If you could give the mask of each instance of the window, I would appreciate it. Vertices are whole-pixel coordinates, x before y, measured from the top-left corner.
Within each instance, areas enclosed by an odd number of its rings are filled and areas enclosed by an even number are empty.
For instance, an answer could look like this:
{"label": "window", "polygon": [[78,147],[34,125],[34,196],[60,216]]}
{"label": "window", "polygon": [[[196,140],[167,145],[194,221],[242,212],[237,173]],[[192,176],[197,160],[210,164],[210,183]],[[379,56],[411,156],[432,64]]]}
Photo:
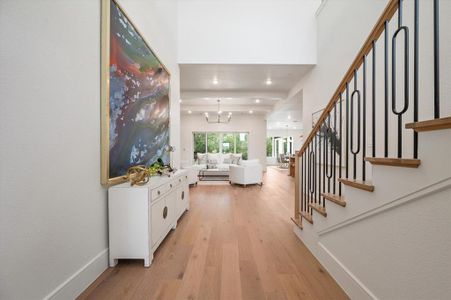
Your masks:
{"label": "window", "polygon": [[234,153],[242,153],[242,158],[245,160],[249,159],[248,158],[248,134],[246,133],[239,133],[235,134],[235,142],[236,152]]}
{"label": "window", "polygon": [[205,132],[203,132],[198,133],[194,133],[194,158],[196,158],[196,154],[199,153],[205,153],[206,151],[206,134]]}
{"label": "window", "polygon": [[222,145],[222,153],[235,153],[235,147],[234,138],[234,134],[232,133],[225,133],[223,134]]}
{"label": "window", "polygon": [[210,153],[219,153],[220,147],[220,137],[219,133],[207,133],[207,152]]}
{"label": "window", "polygon": [[273,137],[267,137],[266,142],[266,156],[268,157],[272,157],[273,155]]}
{"label": "window", "polygon": [[193,132],[194,146],[194,159],[197,153],[241,153],[243,159],[248,160],[248,133],[244,132],[229,133],[209,132]]}

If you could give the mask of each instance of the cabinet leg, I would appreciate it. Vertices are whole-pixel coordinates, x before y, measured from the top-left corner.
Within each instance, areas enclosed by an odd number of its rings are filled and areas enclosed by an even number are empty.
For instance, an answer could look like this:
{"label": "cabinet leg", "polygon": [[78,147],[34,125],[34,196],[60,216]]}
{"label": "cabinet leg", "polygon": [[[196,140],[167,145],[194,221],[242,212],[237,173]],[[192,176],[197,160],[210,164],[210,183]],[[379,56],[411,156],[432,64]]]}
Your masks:
{"label": "cabinet leg", "polygon": [[117,265],[118,261],[118,259],[114,259],[110,258],[109,261],[109,266],[111,267],[115,267]]}
{"label": "cabinet leg", "polygon": [[150,254],[148,258],[144,259],[144,267],[150,267],[151,264],[153,260],[153,254]]}

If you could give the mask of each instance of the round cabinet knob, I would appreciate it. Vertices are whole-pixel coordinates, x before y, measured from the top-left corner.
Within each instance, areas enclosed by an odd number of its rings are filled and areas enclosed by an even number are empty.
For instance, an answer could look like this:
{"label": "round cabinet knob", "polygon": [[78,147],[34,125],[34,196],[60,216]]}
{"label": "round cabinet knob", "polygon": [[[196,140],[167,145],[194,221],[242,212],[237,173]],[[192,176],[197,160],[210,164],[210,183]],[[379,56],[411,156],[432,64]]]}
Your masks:
{"label": "round cabinet knob", "polygon": [[168,209],[166,205],[163,210],[163,218],[166,219],[168,213]]}
{"label": "round cabinet knob", "polygon": [[181,198],[183,201],[184,199],[184,191],[182,191]]}
{"label": "round cabinet knob", "polygon": [[179,182],[181,182],[181,179],[179,177]]}
{"label": "round cabinet knob", "polygon": [[160,191],[159,189],[157,192],[157,193],[159,196],[161,192]]}
{"label": "round cabinet knob", "polygon": [[172,188],[172,184],[170,184],[170,188]]}

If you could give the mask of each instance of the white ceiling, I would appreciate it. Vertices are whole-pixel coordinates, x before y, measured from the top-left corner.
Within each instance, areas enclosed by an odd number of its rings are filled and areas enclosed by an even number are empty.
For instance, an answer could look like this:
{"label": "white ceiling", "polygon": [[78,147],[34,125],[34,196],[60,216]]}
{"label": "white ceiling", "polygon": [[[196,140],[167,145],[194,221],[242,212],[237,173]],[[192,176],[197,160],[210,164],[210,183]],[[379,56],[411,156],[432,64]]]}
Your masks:
{"label": "white ceiling", "polygon": [[[246,65],[200,64],[181,64],[180,69],[181,91],[181,108],[182,114],[200,114],[217,111],[217,99],[221,99],[221,110],[235,114],[249,114],[251,110],[253,114],[265,114],[268,118],[268,128],[287,127],[281,122],[288,122],[290,128],[296,127],[292,121],[300,122],[302,115],[302,100],[298,97],[287,99],[288,93],[297,82],[311,69],[313,65]],[[273,82],[269,85],[265,83],[269,78]],[[213,83],[217,79],[217,84]]]}

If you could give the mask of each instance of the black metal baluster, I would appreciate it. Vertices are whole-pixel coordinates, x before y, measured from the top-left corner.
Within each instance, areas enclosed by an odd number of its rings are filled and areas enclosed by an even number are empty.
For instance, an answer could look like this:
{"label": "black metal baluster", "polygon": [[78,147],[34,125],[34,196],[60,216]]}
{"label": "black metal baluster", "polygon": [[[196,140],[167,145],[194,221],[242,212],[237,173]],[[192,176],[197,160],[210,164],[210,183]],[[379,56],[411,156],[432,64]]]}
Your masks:
{"label": "black metal baluster", "polygon": [[[392,38],[392,112],[398,116],[398,158],[402,158],[402,115],[407,111],[409,104],[409,32],[408,27],[402,25],[402,0],[399,0],[398,17],[398,28],[395,32]],[[397,111],[396,106],[396,87],[397,89],[396,80],[396,39],[398,34],[403,31],[404,33],[404,104],[403,108],[399,111]]]}
{"label": "black metal baluster", "polygon": [[317,156],[317,135],[315,135],[314,140],[314,159],[313,163],[314,173],[313,171],[314,175],[313,179],[314,181],[314,202],[316,205],[317,201],[317,191],[316,187],[317,177],[317,162],[316,164]]}
{"label": "black metal baluster", "polygon": [[324,121],[322,125],[323,137],[323,159],[323,167],[322,165],[323,171],[322,173],[323,177],[322,179],[323,183],[323,193],[325,193],[326,179],[326,168],[327,162],[326,158],[327,148],[327,132],[325,128],[326,126],[326,121]]}
{"label": "black metal baluster", "polygon": [[321,196],[321,170],[322,166],[321,166],[322,148],[322,135],[321,128],[320,126],[319,135],[319,144],[318,161],[319,159],[318,168],[319,173],[318,178],[318,188],[319,200],[318,202],[321,206],[321,201],[324,201]]}
{"label": "black metal baluster", "polygon": [[[360,92],[357,88],[357,72],[355,69],[354,74],[354,90],[351,95],[350,112],[351,113],[350,120],[350,146],[351,150],[350,150],[353,155],[353,179],[356,180],[357,170],[357,155],[360,151],[360,125],[361,121],[360,110],[361,112],[360,105],[361,99]],[[353,126],[354,120],[354,95],[357,95],[357,136],[356,134],[357,140],[357,147],[354,151],[354,134],[353,130],[354,130]]]}
{"label": "black metal baluster", "polygon": [[363,87],[362,94],[363,92],[362,103],[362,120],[363,118],[362,127],[362,136],[363,134],[362,141],[362,180],[365,181],[366,179],[366,163],[365,159],[366,155],[366,54],[363,58],[363,65],[362,69],[363,73]]}
{"label": "black metal baluster", "polygon": [[434,53],[434,119],[440,118],[440,78],[439,65],[440,61],[439,40],[439,0],[434,0],[433,12],[434,24],[434,34],[433,32],[434,40],[434,45],[433,49]]}
{"label": "black metal baluster", "polygon": [[[334,107],[333,109],[334,113],[333,130],[331,136],[331,143],[332,143],[331,147],[333,150],[333,194],[337,193],[336,192],[336,149],[337,145],[336,140],[337,142],[336,119],[336,115],[337,117],[336,110],[336,102],[334,103]],[[333,148],[332,146],[333,144]]]}
{"label": "black metal baluster", "polygon": [[[414,5],[414,93],[413,108],[414,112],[413,121],[416,122],[418,121],[418,90],[419,54],[419,1],[415,0]],[[418,133],[415,131],[413,131],[413,156],[415,159],[418,158]]]}
{"label": "black metal baluster", "polygon": [[388,157],[388,96],[389,98],[388,89],[388,21],[385,21],[384,24],[384,157]]}
{"label": "black metal baluster", "polygon": [[372,44],[372,156],[376,158],[376,52],[375,41],[373,41]]}
{"label": "black metal baluster", "polygon": [[333,152],[332,135],[330,123],[330,116],[331,118],[330,112],[327,118],[327,137],[326,144],[327,146],[325,163],[326,165],[326,176],[328,179],[328,193],[330,193],[331,181],[331,180],[333,173],[332,168],[333,156],[332,158]]}
{"label": "black metal baluster", "polygon": [[346,83],[346,121],[345,125],[346,135],[345,157],[345,172],[346,178],[349,178],[349,83]]}
{"label": "black metal baluster", "polygon": [[[339,178],[343,177],[342,176],[342,156],[343,150],[342,143],[343,145],[342,128],[342,123],[343,119],[342,114],[342,94],[340,93],[339,113],[340,117],[339,130],[339,145],[340,149],[339,162]],[[343,183],[339,182],[339,196],[341,196],[342,188],[342,184]]]}
{"label": "black metal baluster", "polygon": [[304,202],[304,213],[307,209],[307,204],[306,206],[307,200],[307,193],[308,187],[307,182],[308,176],[307,172],[308,160],[308,147],[304,153],[304,190],[303,200]]}

